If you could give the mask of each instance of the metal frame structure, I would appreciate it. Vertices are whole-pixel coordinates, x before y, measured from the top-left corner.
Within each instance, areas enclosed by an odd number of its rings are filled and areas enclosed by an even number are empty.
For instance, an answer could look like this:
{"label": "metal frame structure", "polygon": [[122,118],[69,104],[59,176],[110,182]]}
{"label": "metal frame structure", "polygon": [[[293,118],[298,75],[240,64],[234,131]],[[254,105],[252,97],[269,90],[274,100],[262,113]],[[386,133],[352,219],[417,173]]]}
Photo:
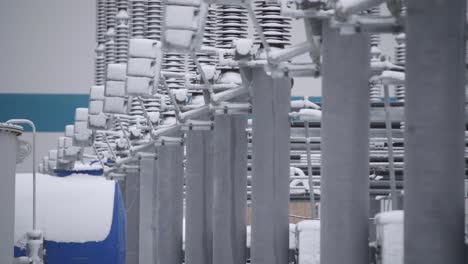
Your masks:
{"label": "metal frame structure", "polygon": [[[97,0],[97,14],[96,85],[91,90],[90,108],[78,109],[70,137],[78,149],[93,147],[107,178],[123,181],[127,211],[127,263],[181,264],[183,260],[183,224],[185,204],[185,264],[235,263],[246,263],[246,209],[249,202],[252,209],[252,229],[251,264],[288,264],[290,165],[301,166],[308,175],[292,177],[307,181],[310,194],[320,188],[321,264],[362,264],[368,261],[370,193],[391,195],[395,207],[398,190],[403,186],[405,202],[405,263],[462,263],[464,256],[463,190],[465,170],[465,129],[466,125],[464,51],[466,24],[466,1],[407,0],[407,11],[398,0],[386,1],[391,15],[386,17],[375,10],[383,0],[286,1],[186,0]],[[308,101],[290,103],[291,79],[303,76],[322,77],[323,97],[321,107]],[[375,36],[382,33],[406,33],[406,44],[400,34],[395,65],[382,56]],[[307,42],[288,47],[290,18],[305,19]],[[255,40],[246,39],[247,13],[256,29]],[[398,103],[388,103],[388,86],[397,86]],[[291,59],[303,53],[310,53],[311,63],[297,64]],[[384,168],[384,182],[369,178],[375,168]],[[52,154],[43,171],[53,172],[54,158]],[[385,93],[385,108],[377,95],[383,86]],[[75,151],[73,162],[83,158],[82,151]],[[307,162],[291,159],[305,154]],[[369,107],[369,91],[373,107]],[[319,158],[312,164],[311,157]],[[319,175],[312,174],[317,167]],[[182,15],[186,19],[173,19]]]}

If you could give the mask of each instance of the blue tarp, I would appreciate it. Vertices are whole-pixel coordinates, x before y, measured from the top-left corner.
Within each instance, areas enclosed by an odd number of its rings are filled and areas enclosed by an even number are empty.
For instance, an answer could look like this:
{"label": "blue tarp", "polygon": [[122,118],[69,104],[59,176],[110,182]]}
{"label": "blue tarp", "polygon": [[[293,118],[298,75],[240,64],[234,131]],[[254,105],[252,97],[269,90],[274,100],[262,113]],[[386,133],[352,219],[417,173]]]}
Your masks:
{"label": "blue tarp", "polygon": [[60,177],[65,177],[70,176],[74,174],[85,174],[95,176],[102,176],[103,174],[103,169],[91,169],[89,170],[54,170],[54,172],[55,176]]}
{"label": "blue tarp", "polygon": [[[115,189],[113,217],[111,229],[108,236],[104,241],[98,242],[74,243],[63,243],[45,240],[46,257],[45,259],[47,264],[125,264],[125,210],[121,193],[118,184],[115,184]],[[19,248],[15,247],[15,257],[23,256],[25,255],[25,251]]]}

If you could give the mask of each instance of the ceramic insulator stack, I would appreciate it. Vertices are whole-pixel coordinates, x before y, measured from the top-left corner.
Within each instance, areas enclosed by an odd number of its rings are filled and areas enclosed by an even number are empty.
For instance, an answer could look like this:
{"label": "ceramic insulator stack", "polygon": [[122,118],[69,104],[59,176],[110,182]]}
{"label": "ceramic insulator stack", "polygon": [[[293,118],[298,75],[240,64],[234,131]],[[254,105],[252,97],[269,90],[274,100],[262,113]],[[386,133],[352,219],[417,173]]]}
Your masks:
{"label": "ceramic insulator stack", "polygon": [[116,59],[115,31],[116,23],[117,8],[115,0],[107,0],[106,3],[106,20],[107,30],[105,35],[106,37],[105,49],[106,63],[107,64],[115,63]]}
{"label": "ceramic insulator stack", "polygon": [[98,44],[98,45],[95,51],[96,56],[95,59],[95,84],[98,85],[104,85],[105,80],[106,76],[106,68],[105,49],[105,45],[103,44]]}
{"label": "ceramic insulator stack", "polygon": [[[266,1],[255,1],[255,10],[256,16],[262,29],[265,36],[266,40],[270,46],[275,47],[282,48],[290,44],[291,32],[291,19],[286,17],[281,16],[281,9],[279,4],[273,3],[269,3]],[[261,41],[257,33],[255,36],[256,40],[256,43],[261,44]]]}
{"label": "ceramic insulator stack", "polygon": [[218,19],[217,24],[217,47],[222,48],[228,48],[232,47],[232,41],[236,39],[243,38],[247,38],[247,10],[240,6],[235,6],[223,5],[217,7],[217,15]]}
{"label": "ceramic insulator stack", "polygon": [[[163,67],[164,71],[178,73],[185,73],[186,71],[186,55],[177,53],[166,53],[165,55],[164,53]],[[180,89],[185,87],[185,80],[182,78],[167,78],[166,81],[170,89]]]}
{"label": "ceramic insulator stack", "polygon": [[98,43],[104,43],[105,41],[105,35],[107,31],[106,12],[106,4],[105,0],[96,0],[96,24],[97,22],[96,31],[96,39]]}
{"label": "ceramic insulator stack", "polygon": [[127,10],[121,9],[117,15],[117,23],[115,40],[116,48],[116,63],[120,63],[124,64],[127,63],[128,54],[129,36],[129,16]]}
{"label": "ceramic insulator stack", "polygon": [[145,0],[130,0],[130,15],[131,19],[130,23],[131,27],[131,38],[144,38],[145,36],[147,19],[146,15],[146,11],[147,1]]}
{"label": "ceramic insulator stack", "polygon": [[115,29],[113,28],[109,28],[106,34],[106,38],[107,40],[105,44],[105,56],[106,64],[111,64],[116,62],[116,52],[115,33]]}
{"label": "ceramic insulator stack", "polygon": [[370,102],[372,103],[377,102],[381,102],[381,90],[382,86],[379,84],[371,84],[370,87]]}
{"label": "ceramic insulator stack", "polygon": [[105,71],[106,67],[105,54],[105,46],[107,29],[106,14],[106,0],[96,0],[96,35],[97,45],[95,51],[95,85],[103,85],[105,80]]}
{"label": "ceramic insulator stack", "polygon": [[[380,34],[372,34],[370,37],[371,46],[376,47],[378,47],[379,46],[381,42],[381,38]],[[379,16],[380,14],[380,6],[378,6],[371,8],[369,11],[369,15],[374,16]]]}
{"label": "ceramic insulator stack", "polygon": [[163,17],[162,10],[162,1],[160,0],[148,0],[147,5],[147,27],[146,38],[160,41],[161,39],[162,21]]}
{"label": "ceramic insulator stack", "polygon": [[[396,40],[397,44],[395,48],[395,64],[401,66],[405,66],[406,54],[406,49],[405,34],[401,33],[396,36]],[[405,87],[403,86],[397,86],[395,90],[395,94],[397,101],[404,102],[405,100]]]}

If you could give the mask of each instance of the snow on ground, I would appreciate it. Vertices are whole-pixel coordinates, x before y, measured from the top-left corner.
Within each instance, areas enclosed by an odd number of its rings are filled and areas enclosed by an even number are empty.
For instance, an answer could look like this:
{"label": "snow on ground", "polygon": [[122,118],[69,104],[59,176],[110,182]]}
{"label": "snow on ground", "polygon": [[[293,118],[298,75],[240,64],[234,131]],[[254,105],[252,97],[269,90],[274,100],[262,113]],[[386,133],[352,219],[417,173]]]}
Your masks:
{"label": "snow on ground", "polygon": [[382,264],[403,264],[403,247],[404,233],[403,223],[404,215],[403,211],[390,211],[377,214],[375,219],[377,226],[377,242],[381,245],[382,249]]}
{"label": "snow on ground", "polygon": [[[289,226],[289,249],[295,249],[297,248],[296,241],[297,240],[296,235],[296,225],[290,223]],[[247,234],[246,237],[247,241],[246,243],[248,248],[251,248],[251,225],[248,225],[246,229]]]}
{"label": "snow on ground", "polygon": [[[289,249],[296,249],[296,225],[294,224],[289,224]],[[252,228],[249,224],[247,227],[247,247],[250,248],[250,246],[252,243]]]}
{"label": "snow on ground", "polygon": [[[78,174],[62,178],[37,173],[37,228],[43,231],[46,240],[58,242],[96,242],[105,240],[111,229],[114,205],[115,183],[100,177]],[[19,246],[23,245],[25,233],[32,229],[32,174],[17,174],[16,181],[15,224],[15,244]]]}
{"label": "snow on ground", "polygon": [[97,162],[93,164],[85,164],[76,162],[73,169],[76,171],[91,170],[98,170],[102,169],[102,165],[98,162]]}
{"label": "snow on ground", "polygon": [[299,257],[299,264],[320,264],[320,220],[307,220],[306,221],[302,221],[297,224],[298,241]]}

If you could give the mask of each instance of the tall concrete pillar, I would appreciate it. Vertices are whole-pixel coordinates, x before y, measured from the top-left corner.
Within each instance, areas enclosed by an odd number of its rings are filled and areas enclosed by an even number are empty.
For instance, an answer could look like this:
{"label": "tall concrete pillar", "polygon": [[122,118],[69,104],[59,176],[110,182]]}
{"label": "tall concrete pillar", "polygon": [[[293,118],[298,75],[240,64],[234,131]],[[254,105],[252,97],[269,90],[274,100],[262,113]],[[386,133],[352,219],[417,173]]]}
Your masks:
{"label": "tall concrete pillar", "polygon": [[404,173],[405,193],[404,205],[405,211],[405,239],[404,260],[406,264],[421,264],[464,263],[464,194],[465,162],[464,158],[465,102],[465,50],[466,0],[439,1],[435,0],[409,0],[407,4],[407,11],[406,102],[405,113],[406,117],[405,130],[405,169]]}
{"label": "tall concrete pillar", "polygon": [[216,115],[214,122],[214,131],[213,176],[214,180],[213,217],[213,263],[236,264],[246,262],[246,222],[247,200],[247,135],[245,130],[247,125],[247,117],[244,113],[237,115]]}
{"label": "tall concrete pillar", "polygon": [[321,264],[360,264],[368,262],[368,242],[369,228],[368,224],[369,208],[369,129],[370,115],[368,91],[368,82],[370,74],[370,44],[368,35],[359,33],[352,35],[340,35],[338,30],[329,27],[328,23],[324,23],[323,29],[322,102],[322,116],[321,131],[322,143],[321,212]]}
{"label": "tall concrete pillar", "polygon": [[281,264],[288,263],[289,237],[289,197],[290,125],[289,121],[291,86],[290,80],[286,78],[271,79],[262,68],[253,69],[253,86],[252,90],[253,110],[253,149],[252,196],[251,255],[252,263],[259,264]]}
{"label": "tall concrete pillar", "polygon": [[155,153],[141,153],[141,156],[139,160],[139,169],[140,167],[139,182],[139,234],[138,238],[139,244],[139,263],[147,263],[152,264],[154,260],[154,244],[153,242],[155,229],[154,220],[154,210],[156,206],[155,193],[156,171],[156,157]]}
{"label": "tall concrete pillar", "polygon": [[186,205],[185,222],[186,220],[185,235],[185,263],[190,264],[212,264],[213,250],[213,209],[213,132],[210,130],[191,130],[186,133]]}
{"label": "tall concrete pillar", "polygon": [[[140,217],[140,185],[139,183],[140,179],[140,175],[138,170],[127,171],[124,182],[125,186],[124,204],[126,209],[126,264],[139,264],[139,239]],[[132,163],[128,165],[134,166],[139,163]]]}
{"label": "tall concrete pillar", "polygon": [[158,156],[157,165],[157,196],[156,214],[157,222],[156,241],[156,264],[182,264],[182,245],[183,197],[184,175],[183,161],[184,157],[184,149],[181,144],[168,143],[165,145],[159,146],[157,151]]}
{"label": "tall concrete pillar", "polygon": [[15,173],[16,167],[17,141],[17,137],[22,134],[23,129],[18,126],[0,123],[0,167],[2,171],[0,174],[1,183],[0,188],[0,263],[13,263],[14,243],[15,217],[15,183],[16,177]]}
{"label": "tall concrete pillar", "polygon": [[127,201],[126,198],[126,192],[125,188],[126,186],[125,179],[123,179],[118,181],[117,181],[121,195],[122,195],[122,199],[124,203],[124,207],[126,202]]}

